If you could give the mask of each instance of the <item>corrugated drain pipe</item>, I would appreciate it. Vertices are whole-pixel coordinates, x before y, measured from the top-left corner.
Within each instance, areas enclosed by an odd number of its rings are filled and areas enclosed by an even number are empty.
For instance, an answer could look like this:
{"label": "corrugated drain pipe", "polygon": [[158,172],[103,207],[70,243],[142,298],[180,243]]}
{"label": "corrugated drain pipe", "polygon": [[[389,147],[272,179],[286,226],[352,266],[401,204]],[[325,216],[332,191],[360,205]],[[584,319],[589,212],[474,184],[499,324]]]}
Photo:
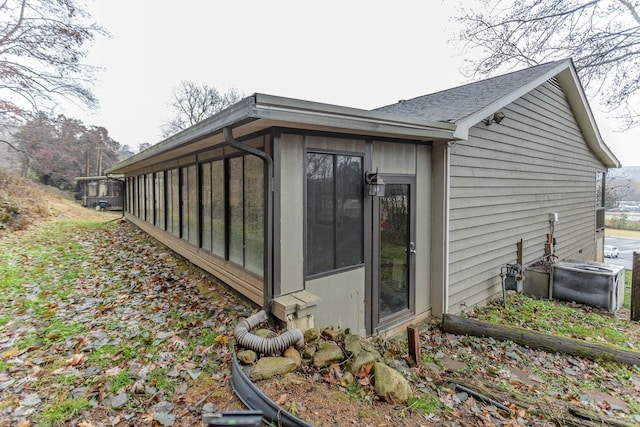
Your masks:
{"label": "corrugated drain pipe", "polygon": [[304,337],[301,331],[297,329],[292,329],[278,336],[271,338],[264,338],[251,333],[250,330],[259,324],[267,320],[268,316],[264,310],[263,310],[238,323],[234,330],[234,335],[237,342],[241,347],[250,349],[262,354],[271,354],[281,352],[293,345],[299,350],[303,349],[305,345]]}
{"label": "corrugated drain pipe", "polygon": [[240,142],[234,139],[232,128],[224,126],[223,131],[225,142],[231,146],[243,152],[257,156],[263,161],[265,166],[264,171],[265,194],[264,231],[265,240],[264,243],[264,256],[263,279],[264,283],[263,290],[263,308],[267,313],[270,311],[273,294],[273,279],[272,275],[273,267],[273,181],[273,159],[265,152]]}

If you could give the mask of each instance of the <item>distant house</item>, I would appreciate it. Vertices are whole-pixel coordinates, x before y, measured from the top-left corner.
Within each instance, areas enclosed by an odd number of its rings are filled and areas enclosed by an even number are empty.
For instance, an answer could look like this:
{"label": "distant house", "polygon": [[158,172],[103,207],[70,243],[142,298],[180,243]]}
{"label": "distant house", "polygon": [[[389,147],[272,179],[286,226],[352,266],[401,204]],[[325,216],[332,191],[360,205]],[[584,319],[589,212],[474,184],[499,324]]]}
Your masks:
{"label": "distant house", "polygon": [[369,111],[259,94],[255,94],[200,123],[116,165],[108,172],[125,174],[125,214],[130,221],[284,321],[298,325],[343,326],[365,335],[379,334],[430,315],[461,312],[501,292],[500,268],[518,259],[516,243],[523,239],[522,261],[527,265],[543,257],[551,224],[556,241],[556,257],[595,260],[602,256],[604,209],[596,205],[596,181],[607,170],[621,165],[603,142],[571,60],[550,63]]}
{"label": "distant house", "polygon": [[76,194],[76,198],[84,207],[95,208],[103,210],[123,210],[124,205],[123,176],[87,176],[74,178],[80,187],[80,192]]}

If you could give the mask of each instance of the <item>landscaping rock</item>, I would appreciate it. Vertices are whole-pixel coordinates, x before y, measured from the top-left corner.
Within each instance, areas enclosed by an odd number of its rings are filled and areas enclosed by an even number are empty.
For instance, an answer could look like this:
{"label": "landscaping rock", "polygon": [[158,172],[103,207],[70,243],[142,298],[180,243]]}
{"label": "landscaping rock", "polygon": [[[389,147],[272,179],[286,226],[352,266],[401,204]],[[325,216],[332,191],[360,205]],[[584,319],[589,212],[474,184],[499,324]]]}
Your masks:
{"label": "landscaping rock", "polygon": [[304,338],[306,343],[312,343],[316,341],[320,338],[320,332],[318,328],[311,328],[304,332]]}
{"label": "landscaping rock", "polygon": [[270,378],[276,375],[281,375],[296,370],[296,363],[291,359],[283,357],[261,357],[251,371],[251,378],[253,381]]}
{"label": "landscaping rock", "polygon": [[286,358],[293,360],[296,364],[296,368],[300,366],[302,362],[302,358],[300,354],[295,348],[291,347],[288,347],[284,352],[283,356]]}
{"label": "landscaping rock", "polygon": [[321,335],[328,340],[336,342],[340,340],[340,335],[341,335],[340,331],[337,331],[331,328],[325,328],[324,330],[323,328]]}
{"label": "landscaping rock", "polygon": [[128,397],[127,393],[120,393],[112,398],[110,402],[112,408],[120,408],[124,406],[128,401]]}
{"label": "landscaping rock", "polygon": [[374,345],[365,339],[357,335],[352,335],[350,334],[345,336],[344,342],[345,346],[345,351],[352,361],[349,365],[349,371],[355,375],[357,375],[361,368],[365,365],[380,361],[382,360],[380,353],[375,349]]}
{"label": "landscaping rock", "polygon": [[304,349],[302,355],[305,359],[312,359],[314,356],[316,352],[316,346],[314,345],[306,345]]}
{"label": "landscaping rock", "polygon": [[237,357],[239,362],[245,365],[250,365],[254,364],[257,360],[257,355],[255,351],[251,350],[245,350],[237,352]]}
{"label": "landscaping rock", "polygon": [[374,368],[374,385],[376,394],[382,399],[390,403],[405,403],[411,395],[411,388],[408,381],[398,372],[381,362],[376,362]]}
{"label": "landscaping rock", "polygon": [[335,341],[329,341],[321,344],[316,352],[313,357],[313,363],[315,367],[324,367],[329,366],[334,363],[342,362],[344,356],[342,351]]}
{"label": "landscaping rock", "polygon": [[348,368],[352,374],[357,375],[360,371],[363,366],[366,365],[381,361],[380,353],[374,352],[364,351],[360,351],[356,356],[352,358]]}
{"label": "landscaping rock", "polygon": [[349,385],[354,383],[355,382],[355,378],[354,375],[349,372],[345,372],[342,377],[342,382],[343,380],[344,385]]}

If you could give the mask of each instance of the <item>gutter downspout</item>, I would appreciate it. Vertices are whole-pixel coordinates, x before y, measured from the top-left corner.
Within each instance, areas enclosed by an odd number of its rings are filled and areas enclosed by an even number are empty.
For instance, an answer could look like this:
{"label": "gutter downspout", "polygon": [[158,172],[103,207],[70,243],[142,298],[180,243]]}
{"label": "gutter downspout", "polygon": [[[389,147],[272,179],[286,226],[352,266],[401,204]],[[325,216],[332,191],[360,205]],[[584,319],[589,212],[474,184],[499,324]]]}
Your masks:
{"label": "gutter downspout", "polygon": [[265,203],[264,234],[265,238],[264,245],[264,265],[263,269],[264,273],[263,300],[263,310],[270,313],[273,296],[273,193],[273,159],[265,152],[240,142],[234,139],[232,128],[227,126],[223,128],[223,133],[225,141],[228,145],[241,151],[259,157],[263,162],[266,167],[264,169],[265,195]]}

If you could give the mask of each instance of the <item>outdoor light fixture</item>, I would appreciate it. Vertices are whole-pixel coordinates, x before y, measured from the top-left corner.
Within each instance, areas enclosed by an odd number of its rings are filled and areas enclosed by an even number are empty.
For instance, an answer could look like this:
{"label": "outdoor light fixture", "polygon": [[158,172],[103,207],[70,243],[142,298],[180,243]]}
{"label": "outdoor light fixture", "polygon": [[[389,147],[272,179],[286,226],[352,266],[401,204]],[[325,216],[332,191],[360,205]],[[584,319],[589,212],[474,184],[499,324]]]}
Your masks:
{"label": "outdoor light fixture", "polygon": [[501,121],[505,118],[505,114],[500,111],[495,113],[491,116],[483,120],[484,123],[488,126],[492,124],[493,123],[500,124]]}
{"label": "outdoor light fixture", "polygon": [[376,172],[366,172],[365,177],[365,183],[368,187],[368,195],[373,196],[384,197],[385,193],[385,184],[383,180],[379,175],[376,168]]}

